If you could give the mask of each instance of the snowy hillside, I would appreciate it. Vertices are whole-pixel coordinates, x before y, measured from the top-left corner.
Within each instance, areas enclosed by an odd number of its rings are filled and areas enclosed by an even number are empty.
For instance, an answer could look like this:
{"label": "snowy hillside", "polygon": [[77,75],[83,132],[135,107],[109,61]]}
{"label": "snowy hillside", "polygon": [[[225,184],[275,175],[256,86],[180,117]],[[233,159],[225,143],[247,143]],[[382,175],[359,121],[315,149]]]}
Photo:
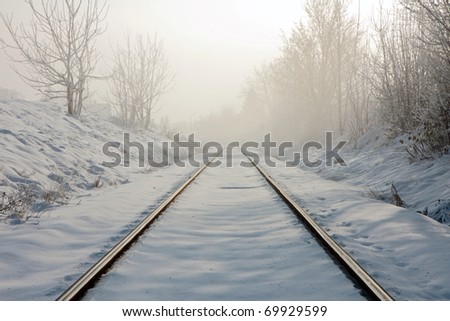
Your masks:
{"label": "snowy hillside", "polygon": [[[388,140],[382,130],[372,130],[358,140],[356,146],[348,143],[340,153],[348,167],[335,166],[331,167],[307,168],[308,171],[312,171],[329,180],[344,182],[361,187],[365,190],[364,195],[388,203],[393,203],[392,194],[392,186],[393,184],[406,208],[426,214],[441,223],[450,224],[450,155],[446,155],[427,160],[412,160],[406,150],[406,146],[399,141],[407,141],[407,136],[403,136],[393,140]],[[323,153],[315,156],[324,159]]]}
{"label": "snowy hillside", "polygon": [[[150,171],[145,168],[138,168],[138,157],[136,149],[130,149],[130,168],[119,166],[115,168],[109,168],[102,166],[102,162],[112,160],[102,153],[102,148],[104,144],[111,141],[123,143],[123,133],[127,130],[115,125],[101,113],[94,113],[87,111],[80,120],[67,115],[63,106],[42,102],[30,102],[23,100],[0,100],[0,193],[4,192],[7,196],[16,193],[22,193],[34,199],[28,201],[35,204],[29,215],[37,214],[52,203],[65,202],[74,194],[87,191],[97,187],[105,187],[126,183],[130,178],[130,173],[142,173]],[[160,135],[147,131],[132,131],[129,140],[142,142],[153,141],[158,148],[156,152],[160,154],[160,143],[164,138]]]}
{"label": "snowy hillside", "polygon": [[[102,152],[103,143],[110,141],[123,142],[124,128],[115,125],[101,115],[87,112],[80,120],[67,116],[63,107],[45,103],[28,102],[23,100],[0,100],[0,191],[3,195],[0,204],[15,201],[15,210],[23,209],[22,217],[0,217],[0,233],[2,245],[0,249],[0,300],[52,300],[125,235],[146,215],[186,179],[193,169],[170,166],[158,170],[138,167],[137,152],[131,148],[130,168],[107,168],[101,165],[103,161],[110,161]],[[144,142],[151,141],[157,145],[165,138],[151,131],[134,131],[130,133],[131,140]],[[25,204],[20,203],[25,198]]]}

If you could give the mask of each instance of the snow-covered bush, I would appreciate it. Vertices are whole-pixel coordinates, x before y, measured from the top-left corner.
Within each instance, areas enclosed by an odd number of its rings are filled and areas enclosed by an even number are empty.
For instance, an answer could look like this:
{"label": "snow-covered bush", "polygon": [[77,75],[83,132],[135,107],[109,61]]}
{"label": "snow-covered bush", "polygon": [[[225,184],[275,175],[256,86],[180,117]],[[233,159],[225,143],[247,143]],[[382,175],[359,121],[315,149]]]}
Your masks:
{"label": "snow-covered bush", "polygon": [[68,186],[65,184],[58,184],[42,192],[41,195],[42,200],[51,205],[52,204],[65,204],[68,199],[69,199],[69,195]]}
{"label": "snow-covered bush", "polygon": [[431,159],[437,157],[450,153],[450,106],[446,112],[444,111],[441,113],[433,109],[428,110],[425,119],[420,127],[413,132],[409,133],[407,141],[400,140],[401,143],[406,145],[406,149],[412,161],[427,159]]}
{"label": "snow-covered bush", "polygon": [[4,191],[1,196],[0,205],[0,220],[11,220],[23,222],[30,218],[30,208],[35,202],[38,198],[38,192],[35,185],[19,185],[19,187],[8,192]]}
{"label": "snow-covered bush", "polygon": [[433,219],[441,223],[448,224],[450,223],[450,199],[444,200],[441,199],[434,201],[427,205],[424,210],[423,214],[428,216]]}

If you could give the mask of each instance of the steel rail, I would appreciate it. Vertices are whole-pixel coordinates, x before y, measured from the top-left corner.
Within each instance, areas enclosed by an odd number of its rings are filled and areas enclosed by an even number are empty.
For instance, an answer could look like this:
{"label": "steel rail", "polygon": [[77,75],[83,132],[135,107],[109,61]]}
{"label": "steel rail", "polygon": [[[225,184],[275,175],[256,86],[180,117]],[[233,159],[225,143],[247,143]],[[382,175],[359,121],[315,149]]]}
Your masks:
{"label": "steel rail", "polygon": [[298,204],[271,176],[251,159],[247,156],[256,168],[269,184],[293,211],[299,219],[305,223],[306,225],[314,234],[343,266],[348,273],[357,281],[358,285],[370,295],[374,300],[383,301],[394,301],[394,298],[375,281],[350,255],[326,233],[326,231],[316,223],[312,217],[302,208]]}
{"label": "steel rail", "polygon": [[82,299],[86,292],[98,282],[100,278],[121,256],[145,231],[176,198],[202,173],[211,162],[210,161],[193,174],[186,182],[173,193],[138,225],[111,249],[98,261],[76,281],[55,300],[58,301],[74,301]]}

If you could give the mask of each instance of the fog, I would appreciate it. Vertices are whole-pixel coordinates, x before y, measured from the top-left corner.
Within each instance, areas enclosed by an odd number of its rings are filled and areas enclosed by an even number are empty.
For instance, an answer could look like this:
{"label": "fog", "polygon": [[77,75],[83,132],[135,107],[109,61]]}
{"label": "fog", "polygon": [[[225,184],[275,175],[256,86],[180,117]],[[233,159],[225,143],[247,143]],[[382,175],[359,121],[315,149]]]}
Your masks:
{"label": "fog", "polygon": [[[168,116],[172,122],[197,120],[201,115],[228,105],[236,109],[240,108],[242,99],[239,94],[245,81],[255,67],[261,63],[271,59],[276,55],[281,44],[280,32],[289,30],[300,15],[302,1],[286,0],[281,3],[279,1],[197,0],[184,1],[180,0],[107,0],[109,11],[107,19],[107,31],[96,40],[103,59],[96,69],[106,74],[112,46],[123,40],[123,34],[129,31],[142,34],[157,33],[164,42],[171,69],[176,75],[176,83],[173,89],[164,96],[161,102],[162,108],[156,117]],[[25,84],[9,67],[10,63],[4,53],[0,51],[0,67],[2,71],[0,78],[0,87],[17,90],[27,98],[36,99],[35,92]],[[23,1],[11,0],[1,0],[0,11],[5,14],[14,13],[14,21],[27,23],[31,12]],[[103,100],[107,89],[105,82],[93,82],[90,90],[95,92],[95,100]],[[7,32],[2,22],[0,28],[0,37],[8,39]]]}
{"label": "fog", "polygon": [[[323,1],[291,0],[278,1],[272,0],[193,0],[189,1],[175,0],[107,0],[108,12],[105,22],[107,29],[96,38],[96,49],[101,56],[95,70],[99,76],[111,75],[114,49],[125,43],[124,34],[157,36],[163,42],[169,70],[175,81],[168,91],[162,95],[157,107],[152,112],[152,121],[163,123],[173,131],[194,132],[202,139],[228,140],[261,139],[270,131],[280,140],[298,141],[317,137],[327,131],[360,135],[368,128],[374,106],[381,102],[372,100],[373,83],[377,81],[377,71],[365,69],[380,62],[376,57],[376,41],[374,22],[380,14],[386,14],[393,1],[386,0],[376,4],[364,1],[350,0]],[[28,87],[9,66],[10,62],[4,51],[0,51],[0,88],[19,91],[26,99],[39,99],[34,90]],[[14,14],[14,25],[29,22],[31,12],[27,4],[13,0],[1,0],[1,12],[5,15]],[[90,102],[105,102],[109,96],[110,87],[104,79],[90,82]],[[5,25],[0,23],[0,38],[11,41]],[[366,76],[370,73],[373,79],[369,82]],[[369,62],[371,54],[375,58]]]}

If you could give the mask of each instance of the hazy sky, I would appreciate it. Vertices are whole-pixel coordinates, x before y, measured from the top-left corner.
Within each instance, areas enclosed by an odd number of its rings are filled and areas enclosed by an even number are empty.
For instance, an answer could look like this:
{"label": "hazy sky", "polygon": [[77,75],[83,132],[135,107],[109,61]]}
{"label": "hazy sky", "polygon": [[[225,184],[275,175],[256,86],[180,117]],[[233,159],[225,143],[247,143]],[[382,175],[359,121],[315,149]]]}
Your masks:
{"label": "hazy sky", "polygon": [[[176,85],[162,101],[164,109],[160,114],[168,114],[177,120],[196,118],[202,113],[226,105],[240,107],[239,91],[255,67],[277,55],[280,44],[280,30],[289,30],[300,17],[302,0],[265,1],[248,0],[109,0],[108,29],[99,41],[100,50],[106,62],[110,56],[110,43],[114,44],[123,38],[123,33],[128,30],[140,33],[156,33],[164,40],[172,71],[176,74]],[[0,51],[0,87],[15,89],[31,98],[34,92],[26,87],[20,79],[10,69],[4,53]],[[27,6],[21,0],[0,0],[2,13],[14,13],[16,21],[27,20],[30,15]],[[100,96],[105,89],[104,85],[94,84]],[[0,28],[1,38],[6,34],[3,24]],[[106,70],[103,66],[98,66],[100,70]]]}
{"label": "hazy sky", "polygon": [[[161,102],[164,108],[159,115],[168,114],[173,121],[196,119],[203,113],[226,106],[239,108],[241,103],[239,93],[246,80],[255,68],[265,61],[269,61],[278,55],[281,44],[281,30],[288,32],[301,17],[304,0],[130,0],[108,0],[109,8],[107,32],[98,40],[99,50],[104,58],[98,67],[99,71],[107,72],[104,63],[108,62],[110,55],[110,45],[122,40],[124,32],[131,31],[144,34],[157,32],[160,38],[164,40],[172,71],[176,74],[176,85]],[[33,91],[26,87],[10,68],[4,53],[0,51],[0,87],[17,90],[27,97],[33,98]],[[0,11],[7,14],[14,13],[15,22],[27,21],[30,16],[29,9],[22,0],[0,0]],[[100,99],[105,96],[106,86],[99,84],[94,84]],[[0,23],[0,37],[5,37],[5,27]]]}

